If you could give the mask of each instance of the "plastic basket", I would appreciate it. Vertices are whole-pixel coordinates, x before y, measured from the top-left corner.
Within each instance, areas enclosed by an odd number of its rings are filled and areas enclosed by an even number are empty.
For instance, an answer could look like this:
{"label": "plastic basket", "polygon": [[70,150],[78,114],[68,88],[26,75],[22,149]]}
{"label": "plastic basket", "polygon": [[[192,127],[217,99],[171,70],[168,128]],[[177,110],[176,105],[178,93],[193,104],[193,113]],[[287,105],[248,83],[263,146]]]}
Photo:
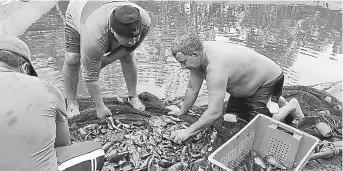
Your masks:
{"label": "plastic basket", "polygon": [[240,131],[234,136],[211,154],[208,159],[211,163],[213,169],[219,171],[232,171],[242,162],[249,153],[252,150],[256,151],[259,156],[264,157],[271,154],[275,155],[277,159],[292,170],[295,171],[301,171],[310,157],[314,152],[314,150],[319,141],[319,139],[313,136],[264,115],[259,114]]}

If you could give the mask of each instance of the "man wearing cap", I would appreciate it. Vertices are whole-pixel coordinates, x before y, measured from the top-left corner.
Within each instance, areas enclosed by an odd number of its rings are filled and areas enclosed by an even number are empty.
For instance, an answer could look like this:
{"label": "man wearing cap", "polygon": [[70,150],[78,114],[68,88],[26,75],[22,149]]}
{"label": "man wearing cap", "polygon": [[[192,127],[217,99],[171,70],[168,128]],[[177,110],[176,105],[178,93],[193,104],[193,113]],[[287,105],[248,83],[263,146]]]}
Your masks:
{"label": "man wearing cap", "polygon": [[147,35],[150,29],[151,19],[145,10],[139,6],[128,1],[112,1],[110,0],[104,1],[71,0],[68,6],[66,14],[66,25],[65,29],[66,49],[65,62],[62,70],[67,99],[68,115],[72,116],[80,114],[76,100],[77,86],[79,78],[79,71],[81,65],[82,77],[86,83],[86,87],[95,104],[98,118],[102,118],[111,115],[110,111],[104,104],[102,98],[98,80],[100,70],[109,64],[119,59],[121,63],[123,73],[126,83],[128,89],[129,101],[134,108],[144,110],[145,108],[139,99],[136,92],[137,80],[137,69],[135,60],[132,53],[141,43]]}
{"label": "man wearing cap", "polygon": [[70,145],[69,129],[66,117],[66,108],[64,98],[61,92],[54,86],[38,78],[36,73],[30,62],[31,58],[30,50],[26,44],[18,38],[8,35],[0,35],[0,103],[0,171],[17,171],[21,170],[30,171],[92,171],[96,169],[101,169],[104,158],[104,152],[99,144],[95,142],[86,142]]}

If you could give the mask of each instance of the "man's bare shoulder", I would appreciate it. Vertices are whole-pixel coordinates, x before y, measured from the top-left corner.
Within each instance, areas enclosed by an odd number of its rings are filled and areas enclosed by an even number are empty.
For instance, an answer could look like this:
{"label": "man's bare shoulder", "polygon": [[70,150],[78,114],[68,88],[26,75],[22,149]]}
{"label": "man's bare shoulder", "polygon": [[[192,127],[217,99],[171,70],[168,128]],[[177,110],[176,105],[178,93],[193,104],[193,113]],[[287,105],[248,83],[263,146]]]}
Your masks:
{"label": "man's bare shoulder", "polygon": [[247,47],[242,45],[229,42],[217,41],[204,41],[204,44],[210,46],[212,46],[225,47],[225,48],[230,47],[247,48],[249,47]]}
{"label": "man's bare shoulder", "polygon": [[232,63],[245,61],[250,60],[257,57],[259,58],[263,56],[257,52],[253,49],[246,46],[241,45],[232,43],[224,42],[212,41],[208,41],[210,42],[204,42],[204,44],[205,50],[208,55],[208,59],[214,61],[219,61],[223,63]]}
{"label": "man's bare shoulder", "polygon": [[212,41],[206,41],[208,42],[204,42],[204,51],[207,57],[207,59],[209,63],[209,65],[213,65],[224,66],[233,60],[232,57],[236,55],[237,54],[233,52],[235,48],[234,44],[224,42]]}

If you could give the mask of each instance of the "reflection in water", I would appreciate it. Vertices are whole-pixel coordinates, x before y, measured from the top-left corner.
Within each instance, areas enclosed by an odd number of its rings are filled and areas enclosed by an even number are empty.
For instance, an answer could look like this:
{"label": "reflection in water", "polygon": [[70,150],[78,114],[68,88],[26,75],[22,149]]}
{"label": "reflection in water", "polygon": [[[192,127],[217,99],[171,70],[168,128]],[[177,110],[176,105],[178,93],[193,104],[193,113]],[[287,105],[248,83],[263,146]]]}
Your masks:
{"label": "reflection in water", "polygon": [[[160,97],[172,98],[185,94],[188,72],[181,69],[179,65],[170,54],[170,42],[183,31],[197,30],[203,40],[223,41],[241,44],[247,46],[272,59],[284,69],[286,78],[285,85],[301,84],[308,85],[328,81],[336,81],[342,78],[340,65],[343,60],[341,54],[338,50],[342,43],[342,12],[331,10],[325,7],[302,5],[236,4],[190,1],[134,1],[148,11],[152,19],[152,29],[144,42],[134,53],[138,62],[138,92],[149,91]],[[63,83],[60,71],[62,67],[64,55],[63,18],[68,2],[60,1],[58,5],[29,28],[22,37],[29,45],[34,56],[34,64],[42,78],[54,82],[63,91]],[[101,73],[100,79],[102,91],[108,95],[125,95],[127,91],[119,62],[115,62],[104,69]],[[79,95],[88,95],[85,89],[83,81],[79,83]],[[206,86],[203,86],[201,93],[206,93]],[[330,69],[325,68],[324,63],[330,66]],[[312,70],[320,71],[317,75]]]}

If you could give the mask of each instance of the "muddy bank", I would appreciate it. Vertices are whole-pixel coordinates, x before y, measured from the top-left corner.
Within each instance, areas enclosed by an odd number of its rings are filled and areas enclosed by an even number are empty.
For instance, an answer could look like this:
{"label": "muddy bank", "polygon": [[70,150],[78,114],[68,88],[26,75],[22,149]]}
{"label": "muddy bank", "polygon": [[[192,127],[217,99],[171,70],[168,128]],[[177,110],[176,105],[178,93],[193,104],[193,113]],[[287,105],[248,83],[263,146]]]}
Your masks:
{"label": "muddy bank", "polygon": [[0,34],[8,34],[16,36],[18,36],[22,35],[31,24],[38,20],[41,16],[49,11],[56,5],[58,1],[56,0],[50,0],[48,1],[30,1],[26,2],[16,1],[8,3],[5,3],[0,6]]}

